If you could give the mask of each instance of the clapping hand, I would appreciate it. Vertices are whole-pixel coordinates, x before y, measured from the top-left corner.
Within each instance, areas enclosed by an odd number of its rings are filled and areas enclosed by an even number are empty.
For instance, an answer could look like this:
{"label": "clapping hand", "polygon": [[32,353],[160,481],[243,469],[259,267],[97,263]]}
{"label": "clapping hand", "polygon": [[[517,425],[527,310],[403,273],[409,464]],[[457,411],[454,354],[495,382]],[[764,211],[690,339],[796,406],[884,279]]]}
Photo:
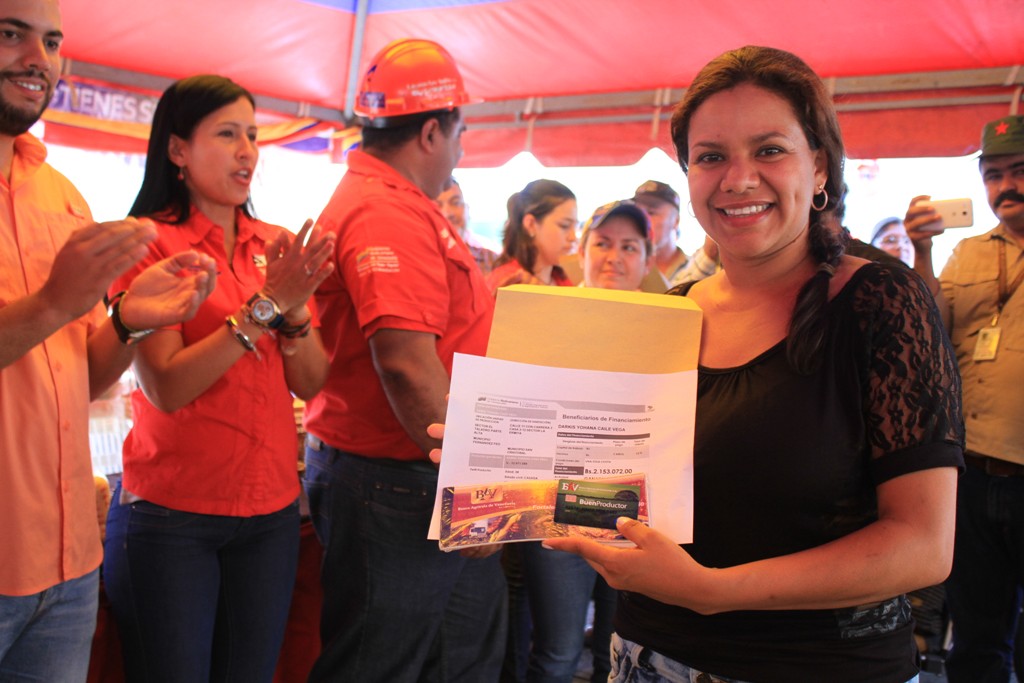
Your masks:
{"label": "clapping hand", "polygon": [[148,329],[175,324],[192,318],[201,304],[214,289],[216,284],[216,262],[210,256],[192,251],[180,253],[162,260],[143,271],[132,281],[120,306],[121,320],[129,327],[136,330]]}
{"label": "clapping hand", "polygon": [[158,235],[152,223],[129,218],[124,220],[90,224],[73,232],[54,258],[49,277],[39,293],[50,309],[60,312],[65,320],[75,319],[83,315],[100,300],[114,280],[148,253],[148,246]]}
{"label": "clapping hand", "polygon": [[334,264],[329,260],[334,248],[334,233],[325,232],[311,220],[306,220],[302,228],[294,238],[284,231],[267,246],[267,275],[263,292],[275,300],[284,315],[302,310],[317,288],[334,269]]}

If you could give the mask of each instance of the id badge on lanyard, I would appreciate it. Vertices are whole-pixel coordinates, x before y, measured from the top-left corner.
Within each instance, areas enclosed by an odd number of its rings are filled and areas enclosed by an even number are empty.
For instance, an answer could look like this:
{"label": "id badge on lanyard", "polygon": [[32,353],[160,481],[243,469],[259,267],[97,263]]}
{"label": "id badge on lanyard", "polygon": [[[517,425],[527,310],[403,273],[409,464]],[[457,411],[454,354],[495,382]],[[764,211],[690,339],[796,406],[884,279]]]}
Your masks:
{"label": "id badge on lanyard", "polygon": [[1001,328],[996,324],[998,320],[998,313],[993,319],[993,325],[983,328],[979,331],[977,340],[973,355],[973,361],[991,361],[996,359],[1001,332]]}
{"label": "id badge on lanyard", "polygon": [[998,284],[999,291],[997,305],[997,311],[991,321],[990,325],[979,330],[978,337],[973,355],[973,361],[992,361],[996,359],[1001,333],[999,321],[1003,307],[1019,286],[1024,278],[1024,271],[1020,272],[1012,284],[1007,285],[1006,251],[1005,241],[999,240],[999,261]]}

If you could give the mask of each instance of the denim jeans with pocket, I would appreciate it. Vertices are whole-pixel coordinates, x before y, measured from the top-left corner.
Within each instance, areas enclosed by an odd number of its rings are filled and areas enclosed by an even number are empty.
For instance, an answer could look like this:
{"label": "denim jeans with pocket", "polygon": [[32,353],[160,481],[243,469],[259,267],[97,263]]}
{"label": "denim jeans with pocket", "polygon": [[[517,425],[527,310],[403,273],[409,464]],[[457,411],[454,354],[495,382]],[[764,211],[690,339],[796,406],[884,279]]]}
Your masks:
{"label": "denim jeans with pocket", "polygon": [[24,596],[12,596],[0,595],[0,681],[28,681],[78,683],[86,681],[98,606],[99,568],[81,577],[63,582],[35,594]]}
{"label": "denim jeans with pocket", "polygon": [[578,555],[542,548],[540,542],[520,543],[533,627],[533,641],[526,678],[527,683],[572,683],[584,646],[584,633],[589,603],[595,597],[595,619],[592,633],[594,681],[606,681],[609,668],[609,645],[617,593]]}
{"label": "denim jeans with pocket", "polygon": [[364,457],[340,451],[311,437],[307,442],[305,482],[313,523],[325,547],[322,577],[324,600],[321,622],[322,651],[310,677],[310,683],[346,681],[400,683],[422,681],[478,683],[498,680],[506,637],[506,588],[498,553],[484,559],[466,559],[457,552],[442,553],[436,540],[426,539],[437,485],[437,469],[427,461],[411,462]]}
{"label": "denim jeans with pocket", "polygon": [[120,504],[120,485],[113,493],[105,546],[104,579],[121,638],[127,680],[151,683],[197,681],[268,683],[272,680],[283,638],[297,570],[300,520],[297,500],[277,512],[249,517],[218,516],[178,511],[145,501]]}

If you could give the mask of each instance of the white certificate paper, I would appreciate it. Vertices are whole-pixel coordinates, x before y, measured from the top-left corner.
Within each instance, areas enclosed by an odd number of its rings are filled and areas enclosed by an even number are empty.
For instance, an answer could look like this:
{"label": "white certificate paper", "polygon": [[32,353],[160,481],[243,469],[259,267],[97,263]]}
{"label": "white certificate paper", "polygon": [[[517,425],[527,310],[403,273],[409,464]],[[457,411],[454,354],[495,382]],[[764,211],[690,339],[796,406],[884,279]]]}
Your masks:
{"label": "white certificate paper", "polygon": [[448,487],[465,487],[517,481],[646,477],[649,524],[680,544],[692,541],[692,453],[697,369],[658,374],[617,372],[540,366],[497,359],[456,354],[454,362],[437,496],[428,538],[439,539],[442,492]]}
{"label": "white certificate paper", "polygon": [[518,285],[499,289],[486,357],[455,356],[435,515],[429,536],[445,548],[578,534],[606,542],[622,542],[613,525],[618,511],[652,525],[681,544],[692,537],[692,456],[697,368],[703,314],[693,301],[684,297],[588,288]]}

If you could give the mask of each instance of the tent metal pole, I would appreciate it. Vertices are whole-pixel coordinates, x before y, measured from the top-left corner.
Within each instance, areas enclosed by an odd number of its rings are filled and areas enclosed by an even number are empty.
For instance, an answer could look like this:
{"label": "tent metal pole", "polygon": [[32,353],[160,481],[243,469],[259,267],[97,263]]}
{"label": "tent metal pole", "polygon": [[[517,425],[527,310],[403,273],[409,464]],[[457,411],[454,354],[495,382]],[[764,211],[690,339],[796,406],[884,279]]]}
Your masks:
{"label": "tent metal pole", "polygon": [[355,99],[359,82],[359,69],[365,34],[365,30],[370,0],[358,0],[349,63],[349,70],[345,101],[344,119],[349,122],[354,116]]}
{"label": "tent metal pole", "polygon": [[[529,118],[516,118],[512,120],[476,120],[467,106],[468,119],[473,130],[482,129],[507,129],[538,128],[642,122],[651,121],[652,113],[665,121],[671,117],[672,110],[659,111],[655,108],[647,112],[607,114],[590,114],[585,110],[579,110],[578,115],[546,118],[534,111]],[[910,110],[920,108],[963,106],[975,106],[991,104],[1013,104],[1024,92],[1024,86],[1020,86],[1013,94],[1001,93],[982,95],[971,95],[902,100],[846,103],[841,102],[835,104],[837,112],[866,112]]]}

